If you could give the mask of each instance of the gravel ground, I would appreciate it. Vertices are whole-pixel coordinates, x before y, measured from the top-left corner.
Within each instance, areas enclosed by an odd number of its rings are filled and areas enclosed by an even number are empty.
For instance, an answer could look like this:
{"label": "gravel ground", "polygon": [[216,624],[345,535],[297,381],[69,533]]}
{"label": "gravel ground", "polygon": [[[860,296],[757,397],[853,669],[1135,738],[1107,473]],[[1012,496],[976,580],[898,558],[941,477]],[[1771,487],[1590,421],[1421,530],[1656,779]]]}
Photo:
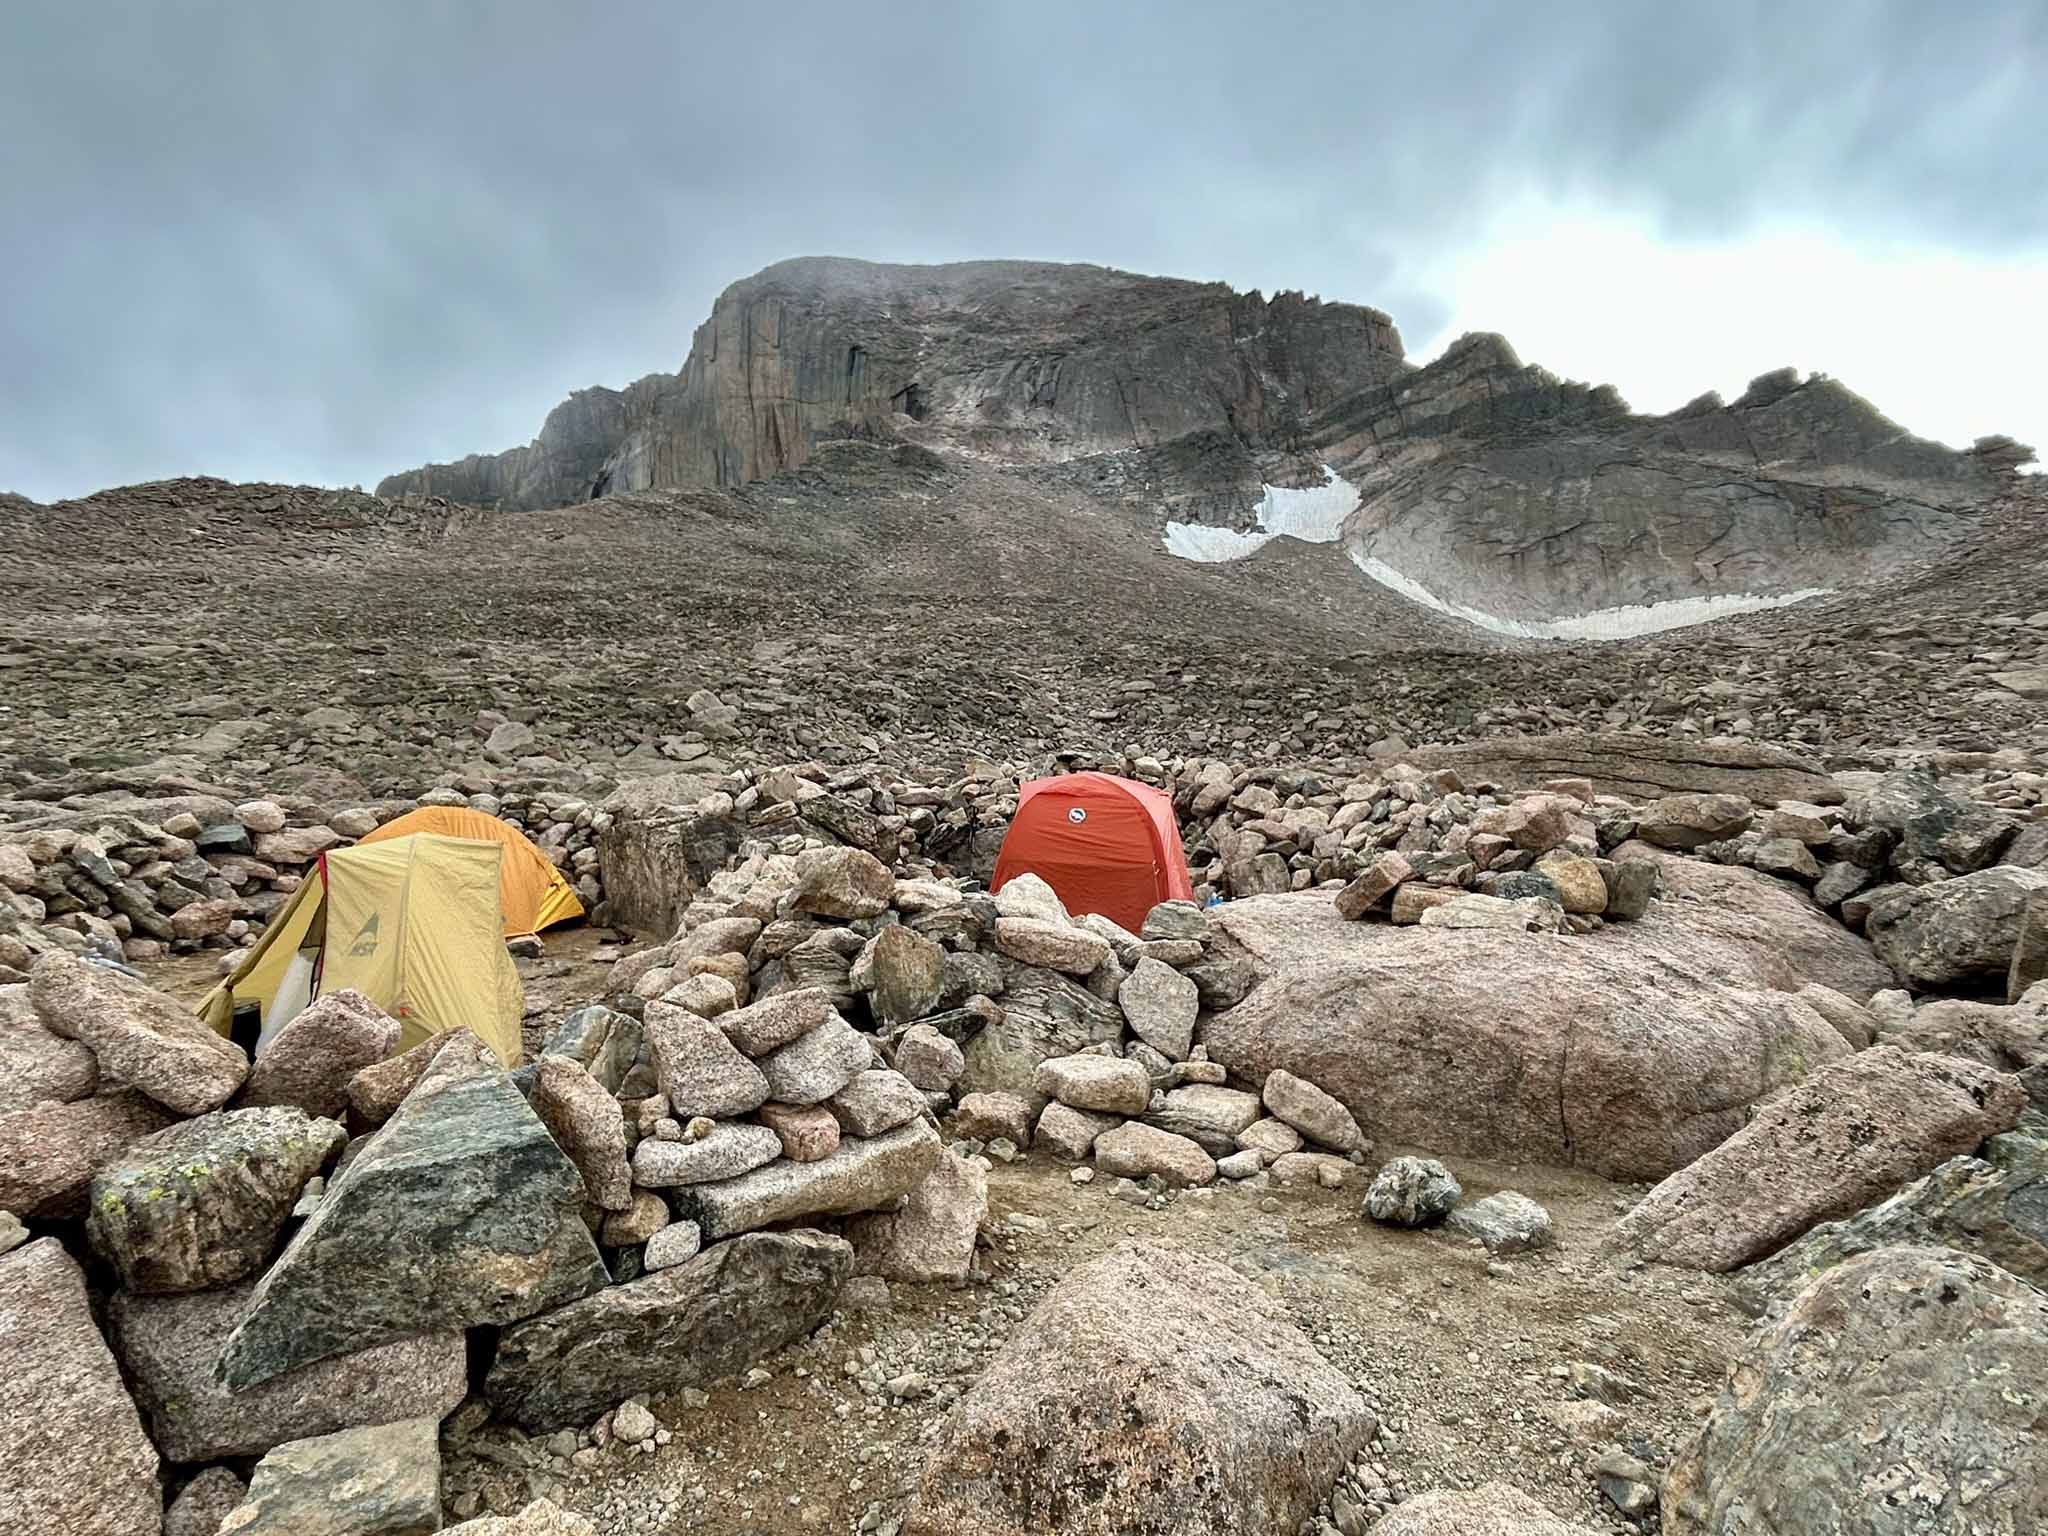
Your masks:
{"label": "gravel ground", "polygon": [[1637,1531],[1596,1486],[1592,1465],[1610,1447],[1660,1467],[1697,1422],[1745,1328],[1715,1279],[1614,1269],[1597,1250],[1635,1191],[1576,1173],[1451,1160],[1470,1199],[1509,1186],[1542,1200],[1558,1223],[1555,1249],[1491,1264],[1478,1244],[1444,1234],[1388,1230],[1359,1218],[1359,1188],[1257,1196],[1226,1189],[1175,1196],[1161,1210],[1120,1201],[1106,1179],[1078,1187],[1048,1158],[1030,1157],[993,1172],[983,1278],[961,1288],[896,1286],[886,1309],[840,1314],[815,1336],[764,1361],[751,1377],[653,1404],[666,1444],[591,1446],[589,1434],[531,1441],[496,1426],[447,1442],[447,1489],[456,1512],[511,1509],[543,1493],[592,1519],[603,1533],[895,1532],[921,1463],[920,1439],[1037,1301],[1071,1268],[1130,1236],[1224,1260],[1276,1299],[1377,1410],[1384,1427],[1347,1492],[1368,1529],[1373,1509],[1427,1490],[1503,1479],[1595,1529]]}

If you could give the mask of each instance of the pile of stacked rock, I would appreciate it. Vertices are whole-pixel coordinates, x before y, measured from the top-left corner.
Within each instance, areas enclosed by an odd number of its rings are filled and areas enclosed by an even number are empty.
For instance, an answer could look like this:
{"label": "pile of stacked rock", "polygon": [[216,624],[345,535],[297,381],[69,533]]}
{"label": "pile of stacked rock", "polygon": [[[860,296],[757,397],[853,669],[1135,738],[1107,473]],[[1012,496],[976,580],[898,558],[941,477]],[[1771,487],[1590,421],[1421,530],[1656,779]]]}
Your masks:
{"label": "pile of stacked rock", "polygon": [[419,805],[463,805],[500,818],[525,831],[565,874],[589,909],[603,899],[596,842],[608,823],[607,813],[583,800],[550,792],[463,793],[439,788],[414,801],[386,801],[331,809],[296,796],[233,802],[219,795],[194,792],[126,802],[127,809],[45,807],[10,801],[11,819],[0,816],[0,981],[19,981],[37,954],[51,949],[137,963],[198,949],[246,947],[304,880],[321,854],[353,842]]}

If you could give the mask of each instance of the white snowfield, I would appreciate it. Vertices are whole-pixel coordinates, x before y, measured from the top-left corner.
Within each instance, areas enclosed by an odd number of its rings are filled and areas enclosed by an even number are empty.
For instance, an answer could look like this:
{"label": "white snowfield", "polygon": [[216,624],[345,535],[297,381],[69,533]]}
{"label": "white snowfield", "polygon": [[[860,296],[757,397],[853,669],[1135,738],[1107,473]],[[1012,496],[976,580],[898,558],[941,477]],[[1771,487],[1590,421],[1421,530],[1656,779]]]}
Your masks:
{"label": "white snowfield", "polygon": [[1208,563],[1232,561],[1248,557],[1275,537],[1284,535],[1312,543],[1332,543],[1341,537],[1345,520],[1361,501],[1357,488],[1325,465],[1323,486],[1295,489],[1265,485],[1255,530],[1245,532],[1196,524],[1169,522],[1163,531],[1166,551],[1181,558]]}
{"label": "white snowfield", "polygon": [[[1784,607],[1829,594],[1834,589],[1812,588],[1777,594],[1719,594],[1600,609],[1550,620],[1515,620],[1440,597],[1422,583],[1381,560],[1352,550],[1348,558],[1368,577],[1408,599],[1493,633],[1516,638],[1602,640],[1622,639],[1704,623],[1742,613]],[[1357,488],[1326,465],[1324,486],[1295,489],[1265,485],[1256,527],[1251,532],[1169,521],[1163,534],[1166,551],[1180,558],[1207,563],[1236,561],[1250,556],[1275,537],[1286,535],[1311,543],[1332,543],[1342,538],[1344,522],[1361,501]]]}

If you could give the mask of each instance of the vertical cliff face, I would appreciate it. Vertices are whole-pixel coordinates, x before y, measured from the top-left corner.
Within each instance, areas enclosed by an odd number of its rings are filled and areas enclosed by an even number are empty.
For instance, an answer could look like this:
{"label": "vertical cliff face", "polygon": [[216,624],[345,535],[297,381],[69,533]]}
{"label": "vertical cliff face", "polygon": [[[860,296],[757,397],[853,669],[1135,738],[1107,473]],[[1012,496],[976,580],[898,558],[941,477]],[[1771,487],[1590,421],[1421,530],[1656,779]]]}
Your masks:
{"label": "vertical cliff face", "polygon": [[1234,292],[1224,285],[1145,277],[1100,268],[1004,261],[910,268],[817,257],[778,264],[727,289],[697,333],[680,374],[648,376],[623,391],[583,390],[553,412],[529,446],[388,477],[380,494],[418,491],[519,509],[566,504],[610,491],[742,483],[800,465],[823,437],[889,432],[1001,463],[1055,463],[1113,450],[1157,447],[1200,434],[1221,434],[1259,448],[1292,446],[1324,407],[1404,373],[1399,336],[1387,316],[1364,307]]}

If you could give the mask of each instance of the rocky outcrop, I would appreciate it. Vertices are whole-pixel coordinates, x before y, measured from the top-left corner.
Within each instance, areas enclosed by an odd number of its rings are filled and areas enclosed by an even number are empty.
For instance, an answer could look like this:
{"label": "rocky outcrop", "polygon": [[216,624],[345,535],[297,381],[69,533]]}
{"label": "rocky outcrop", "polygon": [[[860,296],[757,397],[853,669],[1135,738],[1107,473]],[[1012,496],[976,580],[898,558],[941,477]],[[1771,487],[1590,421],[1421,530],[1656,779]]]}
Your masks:
{"label": "rocky outcrop", "polygon": [[1567,732],[1418,747],[1402,754],[1403,760],[1430,768],[1452,768],[1468,783],[1497,782],[1510,789],[1533,789],[1555,779],[1584,778],[1596,792],[1644,802],[1679,792],[1734,794],[1766,806],[1788,799],[1824,805],[1841,802],[1844,793],[1813,760],[1785,748],[1757,742],[1701,742],[1621,732]]}
{"label": "rocky outcrop", "polygon": [[1115,1530],[1137,1536],[1202,1536],[1221,1531],[1292,1531],[1321,1502],[1333,1481],[1377,1427],[1372,1414],[1347,1381],[1251,1283],[1217,1262],[1130,1243],[1071,1272],[1022,1324],[936,1430],[905,1526],[906,1536],[1002,1536],[1026,1530],[1053,1536]]}
{"label": "rocky outcrop", "polygon": [[1837,1221],[1823,1223],[1772,1256],[1743,1268],[1735,1278],[1737,1301],[1755,1316],[1788,1300],[1820,1273],[1857,1255],[1892,1246],[1948,1247],[1982,1256],[2039,1288],[2048,1289],[2048,1141],[2017,1132],[1990,1138],[1982,1156],[1955,1157],[1880,1202]]}
{"label": "rocky outcrop", "polygon": [[901,267],[828,257],[784,261],[726,289],[697,333],[679,374],[646,376],[624,390],[582,389],[555,410],[529,446],[387,477],[379,495],[424,493],[508,508],[555,507],[648,487],[737,485],[804,464],[821,438],[904,434],[1028,465],[1210,438],[1237,448],[1214,456],[1250,487],[1257,477],[1241,442],[1291,438],[1318,407],[1404,374],[1399,337],[1387,316],[1359,306],[1233,292],[1228,286],[1140,276],[1091,266],[999,261]]}
{"label": "rocky outcrop", "polygon": [[1661,1489],[1664,1529],[1671,1536],[1742,1536],[1761,1531],[1839,1532],[1844,1536],[1902,1536],[1933,1531],[2028,1532],[2048,1527],[2048,1446],[2040,1434],[2040,1382],[2048,1377],[2048,1297],[1994,1264],[1950,1250],[1887,1247],[1831,1268],[1800,1293],[1781,1318],[1755,1336],[1730,1374],[1700,1434],[1675,1460]]}
{"label": "rocky outcrop", "polygon": [[1965,538],[2000,477],[1979,459],[1909,435],[1835,381],[1788,371],[1762,376],[1732,405],[1710,395],[1667,417],[1635,417],[1613,390],[1570,383],[1522,361],[1499,335],[1467,335],[1426,367],[1323,416],[1315,433],[1324,457],[1361,490],[1361,505],[1347,525],[1345,544],[1354,559],[1395,571],[1449,605],[1465,605],[1505,620],[1537,623],[1625,606],[1721,594],[1774,593],[1839,586]]}
{"label": "rocky outcrop", "polygon": [[1344,921],[1325,894],[1274,896],[1231,902],[1214,913],[1215,926],[1267,976],[1243,1003],[1207,1019],[1201,1037],[1211,1057],[1248,1082],[1262,1082],[1277,1068],[1306,1079],[1341,1101],[1369,1137],[1463,1155],[1576,1164],[1616,1178],[1662,1178],[1742,1128],[1746,1106],[1849,1051],[1837,1032],[1807,1006],[1774,988],[1806,947],[1842,968],[1884,981],[1859,942],[1799,898],[1778,894],[1762,916],[1748,900],[1760,876],[1702,866],[1714,875],[1741,877],[1672,913],[1659,903],[1643,921],[1609,927],[1590,941],[1510,932],[1405,928]]}
{"label": "rocky outcrop", "polygon": [[1904,1052],[1890,1046],[1878,1046],[1824,1067],[1762,1108],[1749,1125],[1691,1165],[1662,1181],[1617,1225],[1615,1238],[1645,1259],[1709,1270],[1727,1270],[1772,1253],[1819,1222],[1849,1214],[2016,1123],[2027,1100],[2016,1078],[1958,1058]]}

